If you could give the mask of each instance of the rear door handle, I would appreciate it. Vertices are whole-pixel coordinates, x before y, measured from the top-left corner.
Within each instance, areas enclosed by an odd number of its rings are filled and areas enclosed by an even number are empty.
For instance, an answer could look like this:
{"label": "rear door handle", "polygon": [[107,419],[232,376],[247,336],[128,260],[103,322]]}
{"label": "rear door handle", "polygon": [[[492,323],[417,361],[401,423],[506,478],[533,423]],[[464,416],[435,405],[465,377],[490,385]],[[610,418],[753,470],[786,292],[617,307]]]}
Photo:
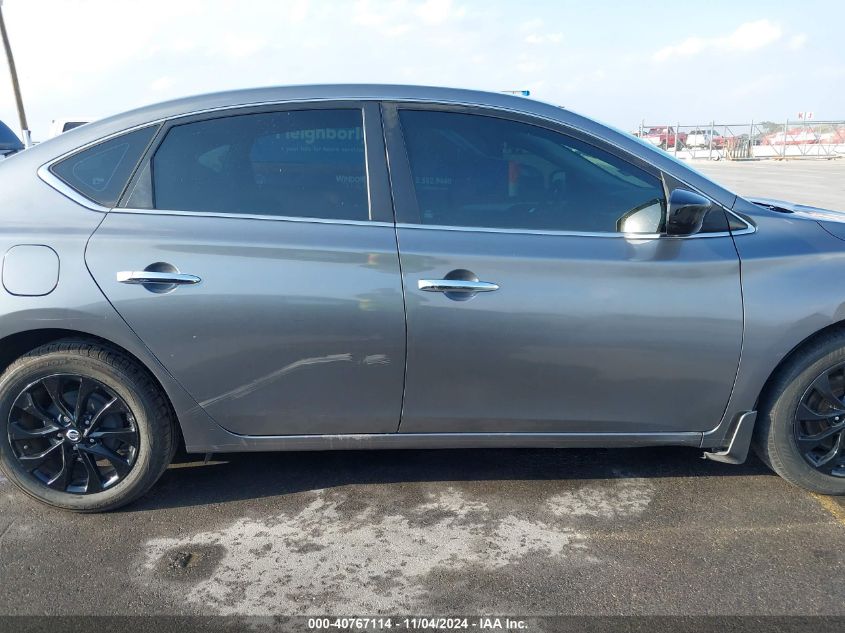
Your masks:
{"label": "rear door handle", "polygon": [[491,282],[481,281],[473,281],[454,279],[446,279],[432,280],[422,279],[418,281],[418,289],[428,292],[459,293],[467,293],[490,292],[495,291],[499,289],[499,285]]}
{"label": "rear door handle", "polygon": [[141,271],[121,271],[116,273],[117,282],[129,284],[153,284],[176,285],[189,285],[196,284],[201,282],[201,278],[197,276],[189,274],[165,272]]}

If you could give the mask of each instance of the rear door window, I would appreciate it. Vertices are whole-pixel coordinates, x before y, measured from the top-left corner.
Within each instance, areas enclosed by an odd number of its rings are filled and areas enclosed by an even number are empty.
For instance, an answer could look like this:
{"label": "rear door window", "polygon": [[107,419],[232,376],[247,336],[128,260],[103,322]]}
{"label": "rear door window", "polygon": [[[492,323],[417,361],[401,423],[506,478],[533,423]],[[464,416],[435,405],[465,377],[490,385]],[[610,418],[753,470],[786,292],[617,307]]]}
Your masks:
{"label": "rear door window", "polygon": [[346,220],[368,220],[369,206],[362,111],[355,109],[316,109],[284,111],[230,116],[173,126],[155,153],[151,163],[153,207],[162,210],[248,214]]}

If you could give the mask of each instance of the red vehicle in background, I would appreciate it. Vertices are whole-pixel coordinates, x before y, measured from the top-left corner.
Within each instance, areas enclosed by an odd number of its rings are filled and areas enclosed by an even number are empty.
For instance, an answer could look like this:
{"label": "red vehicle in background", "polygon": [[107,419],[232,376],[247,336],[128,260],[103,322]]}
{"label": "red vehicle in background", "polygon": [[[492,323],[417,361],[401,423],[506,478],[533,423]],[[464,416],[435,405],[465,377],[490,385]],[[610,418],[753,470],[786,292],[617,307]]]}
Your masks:
{"label": "red vehicle in background", "polygon": [[676,133],[673,127],[670,126],[666,127],[651,127],[642,136],[643,140],[663,149],[676,146],[676,138],[677,140],[677,146],[681,147],[685,146],[687,138],[687,134],[683,132]]}

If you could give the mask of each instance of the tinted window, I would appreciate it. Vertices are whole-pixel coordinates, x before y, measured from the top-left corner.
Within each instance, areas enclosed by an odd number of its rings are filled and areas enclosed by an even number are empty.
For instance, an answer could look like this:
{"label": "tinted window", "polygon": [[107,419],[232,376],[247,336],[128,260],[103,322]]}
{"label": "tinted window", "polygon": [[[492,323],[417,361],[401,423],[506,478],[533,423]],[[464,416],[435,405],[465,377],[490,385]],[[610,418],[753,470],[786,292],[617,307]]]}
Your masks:
{"label": "tinted window", "polygon": [[83,195],[103,206],[110,207],[114,206],[139,160],[158,128],[152,126],[124,134],[103,142],[73,155],[52,166],[51,171],[60,179]]}
{"label": "tinted window", "polygon": [[453,113],[406,110],[400,113],[419,209],[421,223],[433,225],[592,232],[656,232],[662,228],[665,204],[662,184],[660,180],[616,156],[573,138],[536,126],[494,117]]}
{"label": "tinted window", "polygon": [[361,110],[312,110],[279,112],[233,116],[177,126],[170,130],[152,161],[153,196],[156,209],[365,220],[369,217],[362,115]]}

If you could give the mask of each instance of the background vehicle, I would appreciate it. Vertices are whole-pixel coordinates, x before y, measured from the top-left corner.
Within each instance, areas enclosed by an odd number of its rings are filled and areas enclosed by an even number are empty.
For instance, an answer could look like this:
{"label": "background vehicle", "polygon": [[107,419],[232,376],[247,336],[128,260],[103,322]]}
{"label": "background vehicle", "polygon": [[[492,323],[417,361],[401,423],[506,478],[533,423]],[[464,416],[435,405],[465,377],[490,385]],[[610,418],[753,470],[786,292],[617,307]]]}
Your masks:
{"label": "background vehicle", "polygon": [[643,135],[643,139],[647,142],[663,149],[671,147],[675,147],[677,138],[677,144],[682,147],[686,142],[687,138],[687,134],[683,132],[676,133],[673,127],[652,127]]}
{"label": "background vehicle", "polygon": [[49,137],[51,138],[91,122],[94,119],[86,117],[79,117],[75,118],[70,118],[56,119],[52,120],[49,133]]}
{"label": "background vehicle", "polygon": [[711,147],[711,140],[713,149],[724,147],[724,138],[720,135],[708,129],[695,129],[687,135],[685,143],[687,147],[696,148]]}
{"label": "background vehicle", "polygon": [[389,86],[312,86],[229,92],[159,104],[84,126],[37,146],[0,169],[3,311],[0,320],[0,466],[25,493],[55,506],[82,511],[108,510],[134,500],[155,482],[182,440],[188,452],[510,446],[601,446],[682,445],[701,447],[711,460],[743,462],[753,436],[762,457],[788,481],[824,493],[845,493],[845,297],[829,286],[845,263],[845,225],[842,214],[743,199],[642,141],[563,109],[517,97],[460,90]]}
{"label": "background vehicle", "polygon": [[24,145],[12,131],[0,120],[0,160],[24,149]]}

